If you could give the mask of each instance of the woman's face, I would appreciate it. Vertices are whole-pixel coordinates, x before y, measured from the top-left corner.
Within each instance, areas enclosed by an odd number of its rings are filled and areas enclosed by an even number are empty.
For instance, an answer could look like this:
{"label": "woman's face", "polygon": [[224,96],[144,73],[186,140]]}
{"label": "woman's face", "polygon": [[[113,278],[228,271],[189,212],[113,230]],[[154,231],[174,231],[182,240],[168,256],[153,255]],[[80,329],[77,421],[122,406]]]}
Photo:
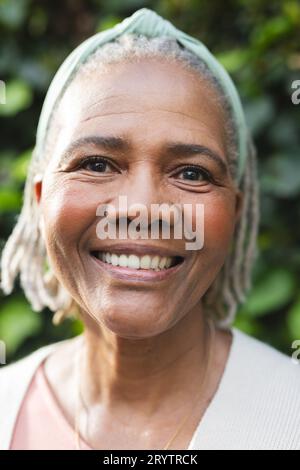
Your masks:
{"label": "woman's face", "polygon": [[[53,152],[41,183],[36,183],[36,195],[41,205],[45,240],[50,262],[58,279],[82,308],[84,316],[107,328],[119,336],[131,338],[149,337],[166,331],[186,315],[201,307],[201,299],[221,268],[228,252],[240,206],[240,196],[229,173],[226,154],[223,113],[215,94],[207,83],[177,64],[164,63],[153,59],[134,64],[110,65],[105,72],[78,78],[71,84],[62,101],[58,115],[59,130],[53,145]],[[189,204],[190,210],[184,215],[195,230],[197,217],[196,204],[204,206],[204,246],[197,250],[187,250],[185,237],[175,239],[173,235],[168,239],[144,239],[100,239],[97,234],[97,225],[104,217],[97,215],[97,208],[103,204],[112,204],[116,209],[117,224],[122,220],[129,223],[133,217],[119,206],[119,196],[126,196],[128,209],[132,204],[142,204],[150,212],[152,204]],[[142,266],[156,266],[165,255],[176,266],[159,270],[134,268],[143,257]],[[114,266],[102,260],[102,253],[112,253],[111,262],[134,263],[129,267]],[[198,144],[197,152],[174,144]],[[105,146],[102,137],[107,137]]]}

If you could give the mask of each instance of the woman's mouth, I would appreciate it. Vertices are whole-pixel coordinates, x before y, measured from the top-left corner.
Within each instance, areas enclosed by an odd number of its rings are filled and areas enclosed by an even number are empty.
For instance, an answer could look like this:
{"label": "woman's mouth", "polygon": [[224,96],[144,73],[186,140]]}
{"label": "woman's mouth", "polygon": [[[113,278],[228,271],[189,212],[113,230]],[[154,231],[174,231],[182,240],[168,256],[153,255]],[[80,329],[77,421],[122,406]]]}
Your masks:
{"label": "woman's mouth", "polygon": [[103,269],[120,278],[139,281],[152,280],[162,280],[171,274],[177,272],[184,260],[184,258],[180,256],[164,256],[149,254],[138,255],[131,253],[118,253],[103,251],[92,251],[91,255]]}
{"label": "woman's mouth", "polygon": [[177,265],[180,261],[180,257],[158,256],[146,255],[142,256],[138,256],[134,254],[128,254],[130,255],[105,252],[93,252],[94,256],[104,262],[110,264],[114,266],[118,266],[135,270],[140,269],[159,271],[164,269],[168,269],[172,266]]}

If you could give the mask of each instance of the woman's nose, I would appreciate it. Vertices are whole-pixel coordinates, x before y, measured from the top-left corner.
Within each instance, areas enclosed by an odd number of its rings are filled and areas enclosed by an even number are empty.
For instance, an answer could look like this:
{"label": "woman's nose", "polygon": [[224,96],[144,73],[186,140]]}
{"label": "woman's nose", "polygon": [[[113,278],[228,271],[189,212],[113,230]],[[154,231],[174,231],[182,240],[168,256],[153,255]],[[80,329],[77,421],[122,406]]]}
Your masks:
{"label": "woman's nose", "polygon": [[113,215],[108,208],[107,215],[108,221],[112,215],[116,221],[126,218],[128,222],[134,220],[137,216],[141,225],[148,228],[150,224],[161,222],[172,226],[176,218],[171,208],[173,204],[169,199],[165,186],[158,175],[148,170],[140,168],[134,175],[131,175],[121,187],[113,203],[115,210]]}

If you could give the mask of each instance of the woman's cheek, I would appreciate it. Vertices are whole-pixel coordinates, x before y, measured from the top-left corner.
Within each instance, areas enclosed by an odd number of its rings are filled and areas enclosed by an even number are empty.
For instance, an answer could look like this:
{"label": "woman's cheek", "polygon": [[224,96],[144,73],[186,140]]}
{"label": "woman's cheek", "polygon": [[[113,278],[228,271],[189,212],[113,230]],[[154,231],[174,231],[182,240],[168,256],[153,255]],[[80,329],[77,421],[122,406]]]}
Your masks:
{"label": "woman's cheek", "polygon": [[66,182],[58,187],[51,185],[45,188],[42,199],[42,210],[44,221],[46,237],[50,243],[59,244],[60,248],[67,251],[78,242],[85,229],[96,221],[96,209],[97,205],[93,200],[93,194],[80,188],[80,184],[75,187],[74,183]]}
{"label": "woman's cheek", "polygon": [[232,201],[218,199],[207,203],[204,208],[204,248],[216,250],[216,252],[227,252],[234,232],[235,222],[234,206]]}

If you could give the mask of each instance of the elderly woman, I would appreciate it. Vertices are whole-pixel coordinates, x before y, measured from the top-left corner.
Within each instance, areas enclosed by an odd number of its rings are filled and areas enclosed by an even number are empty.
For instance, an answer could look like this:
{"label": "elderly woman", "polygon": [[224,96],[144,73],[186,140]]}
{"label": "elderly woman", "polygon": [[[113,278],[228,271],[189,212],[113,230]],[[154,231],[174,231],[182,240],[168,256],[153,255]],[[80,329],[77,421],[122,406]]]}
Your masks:
{"label": "elderly woman", "polygon": [[[2,255],[2,288],[8,295],[18,274],[24,291],[35,311],[48,307],[55,312],[54,321],[58,322],[68,315],[80,315],[85,331],[77,337],[44,347],[0,371],[0,447],[6,449],[300,449],[300,371],[289,358],[231,326],[238,305],[242,303],[249,288],[258,224],[258,198],[255,156],[235,87],[224,69],[200,42],[177,29],[151,10],[141,9],[113,28],[89,38],[66,59],[53,81],[47,95],[40,119],[35,147],[26,185],[23,210]],[[197,233],[203,228],[204,242],[199,249],[187,249],[185,237],[141,237],[157,222],[161,232],[167,224],[174,231],[177,219],[164,208],[155,220],[145,221],[139,237],[103,237],[97,229],[99,221],[106,219],[108,225],[128,227],[134,220],[134,212],[127,209],[137,205],[151,211],[154,204],[189,206],[184,216]],[[197,206],[203,207],[200,229],[197,223]],[[127,208],[119,204],[120,196],[126,197]]]}

